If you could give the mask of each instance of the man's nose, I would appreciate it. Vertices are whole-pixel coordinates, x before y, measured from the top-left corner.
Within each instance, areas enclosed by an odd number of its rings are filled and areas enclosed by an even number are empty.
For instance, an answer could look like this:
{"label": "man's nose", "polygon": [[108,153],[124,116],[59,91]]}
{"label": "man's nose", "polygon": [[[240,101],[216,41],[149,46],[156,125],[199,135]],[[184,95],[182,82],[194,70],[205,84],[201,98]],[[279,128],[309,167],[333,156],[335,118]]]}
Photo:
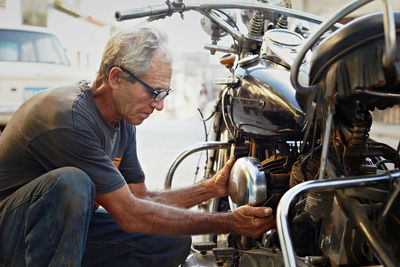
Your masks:
{"label": "man's nose", "polygon": [[164,100],[162,99],[163,100],[153,101],[151,104],[151,106],[157,110],[157,111],[161,111],[164,107]]}

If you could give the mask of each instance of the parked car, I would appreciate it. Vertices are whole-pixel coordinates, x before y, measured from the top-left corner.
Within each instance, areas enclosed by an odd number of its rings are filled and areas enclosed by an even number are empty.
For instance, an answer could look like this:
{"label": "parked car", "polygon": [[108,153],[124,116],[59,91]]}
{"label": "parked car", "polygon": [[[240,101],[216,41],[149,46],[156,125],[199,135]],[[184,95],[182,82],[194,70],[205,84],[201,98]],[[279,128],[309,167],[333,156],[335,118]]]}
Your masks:
{"label": "parked car", "polygon": [[36,93],[54,86],[75,82],[84,77],[75,69],[71,65],[66,55],[65,51],[57,37],[43,29],[35,27],[24,26],[16,28],[4,27],[0,27],[0,129],[4,128],[12,115],[23,102]]}

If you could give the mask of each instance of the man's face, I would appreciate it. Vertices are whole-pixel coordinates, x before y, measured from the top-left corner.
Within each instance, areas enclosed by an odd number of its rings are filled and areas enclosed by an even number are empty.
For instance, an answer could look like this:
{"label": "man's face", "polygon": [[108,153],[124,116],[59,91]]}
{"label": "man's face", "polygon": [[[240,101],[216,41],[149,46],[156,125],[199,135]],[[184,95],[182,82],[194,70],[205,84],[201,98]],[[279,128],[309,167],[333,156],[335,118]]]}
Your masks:
{"label": "man's face", "polygon": [[[158,101],[154,100],[154,94],[141,84],[138,82],[131,83],[121,78],[118,90],[114,90],[112,95],[115,108],[117,112],[127,123],[137,125],[141,124],[155,109],[161,111],[164,106],[164,100],[160,100]],[[153,57],[152,61],[148,70],[144,76],[139,78],[143,81],[155,89],[167,90],[170,88],[170,84],[172,72],[169,62],[165,62],[164,55],[160,53],[156,53]]]}

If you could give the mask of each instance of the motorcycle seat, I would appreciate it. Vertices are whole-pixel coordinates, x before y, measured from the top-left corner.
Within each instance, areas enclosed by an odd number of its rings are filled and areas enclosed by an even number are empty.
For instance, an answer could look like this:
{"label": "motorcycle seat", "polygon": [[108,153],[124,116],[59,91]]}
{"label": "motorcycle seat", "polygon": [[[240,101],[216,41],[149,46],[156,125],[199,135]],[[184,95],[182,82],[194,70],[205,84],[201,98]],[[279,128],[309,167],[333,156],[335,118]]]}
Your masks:
{"label": "motorcycle seat", "polygon": [[[382,62],[383,55],[385,48],[383,21],[383,17],[382,13],[369,14],[356,19],[345,25],[321,42],[314,50],[310,65],[309,80],[311,85],[315,85],[322,90],[333,90],[337,97],[345,97],[357,95],[361,91],[375,90],[385,93],[393,93],[393,88],[397,87],[396,93],[400,94],[399,85],[399,80],[400,73],[396,73],[396,67],[393,75],[388,75],[388,70],[383,69]],[[400,65],[400,11],[395,11],[396,36],[397,40],[396,51],[396,64]],[[361,98],[366,98],[369,104],[376,100],[376,96],[369,99],[363,95]]]}

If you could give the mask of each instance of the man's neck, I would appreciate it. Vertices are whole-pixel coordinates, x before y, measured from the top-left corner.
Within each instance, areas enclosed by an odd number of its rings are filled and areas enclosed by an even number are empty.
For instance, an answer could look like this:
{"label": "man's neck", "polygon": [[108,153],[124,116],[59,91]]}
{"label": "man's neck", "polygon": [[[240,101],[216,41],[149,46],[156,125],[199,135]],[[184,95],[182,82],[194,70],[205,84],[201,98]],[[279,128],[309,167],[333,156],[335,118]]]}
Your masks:
{"label": "man's neck", "polygon": [[92,88],[92,92],[94,99],[95,102],[101,113],[104,117],[111,125],[115,126],[122,118],[117,113],[114,107],[114,105],[112,99],[111,92],[110,88],[107,88],[107,86],[103,84],[99,84],[99,85],[94,82]]}

